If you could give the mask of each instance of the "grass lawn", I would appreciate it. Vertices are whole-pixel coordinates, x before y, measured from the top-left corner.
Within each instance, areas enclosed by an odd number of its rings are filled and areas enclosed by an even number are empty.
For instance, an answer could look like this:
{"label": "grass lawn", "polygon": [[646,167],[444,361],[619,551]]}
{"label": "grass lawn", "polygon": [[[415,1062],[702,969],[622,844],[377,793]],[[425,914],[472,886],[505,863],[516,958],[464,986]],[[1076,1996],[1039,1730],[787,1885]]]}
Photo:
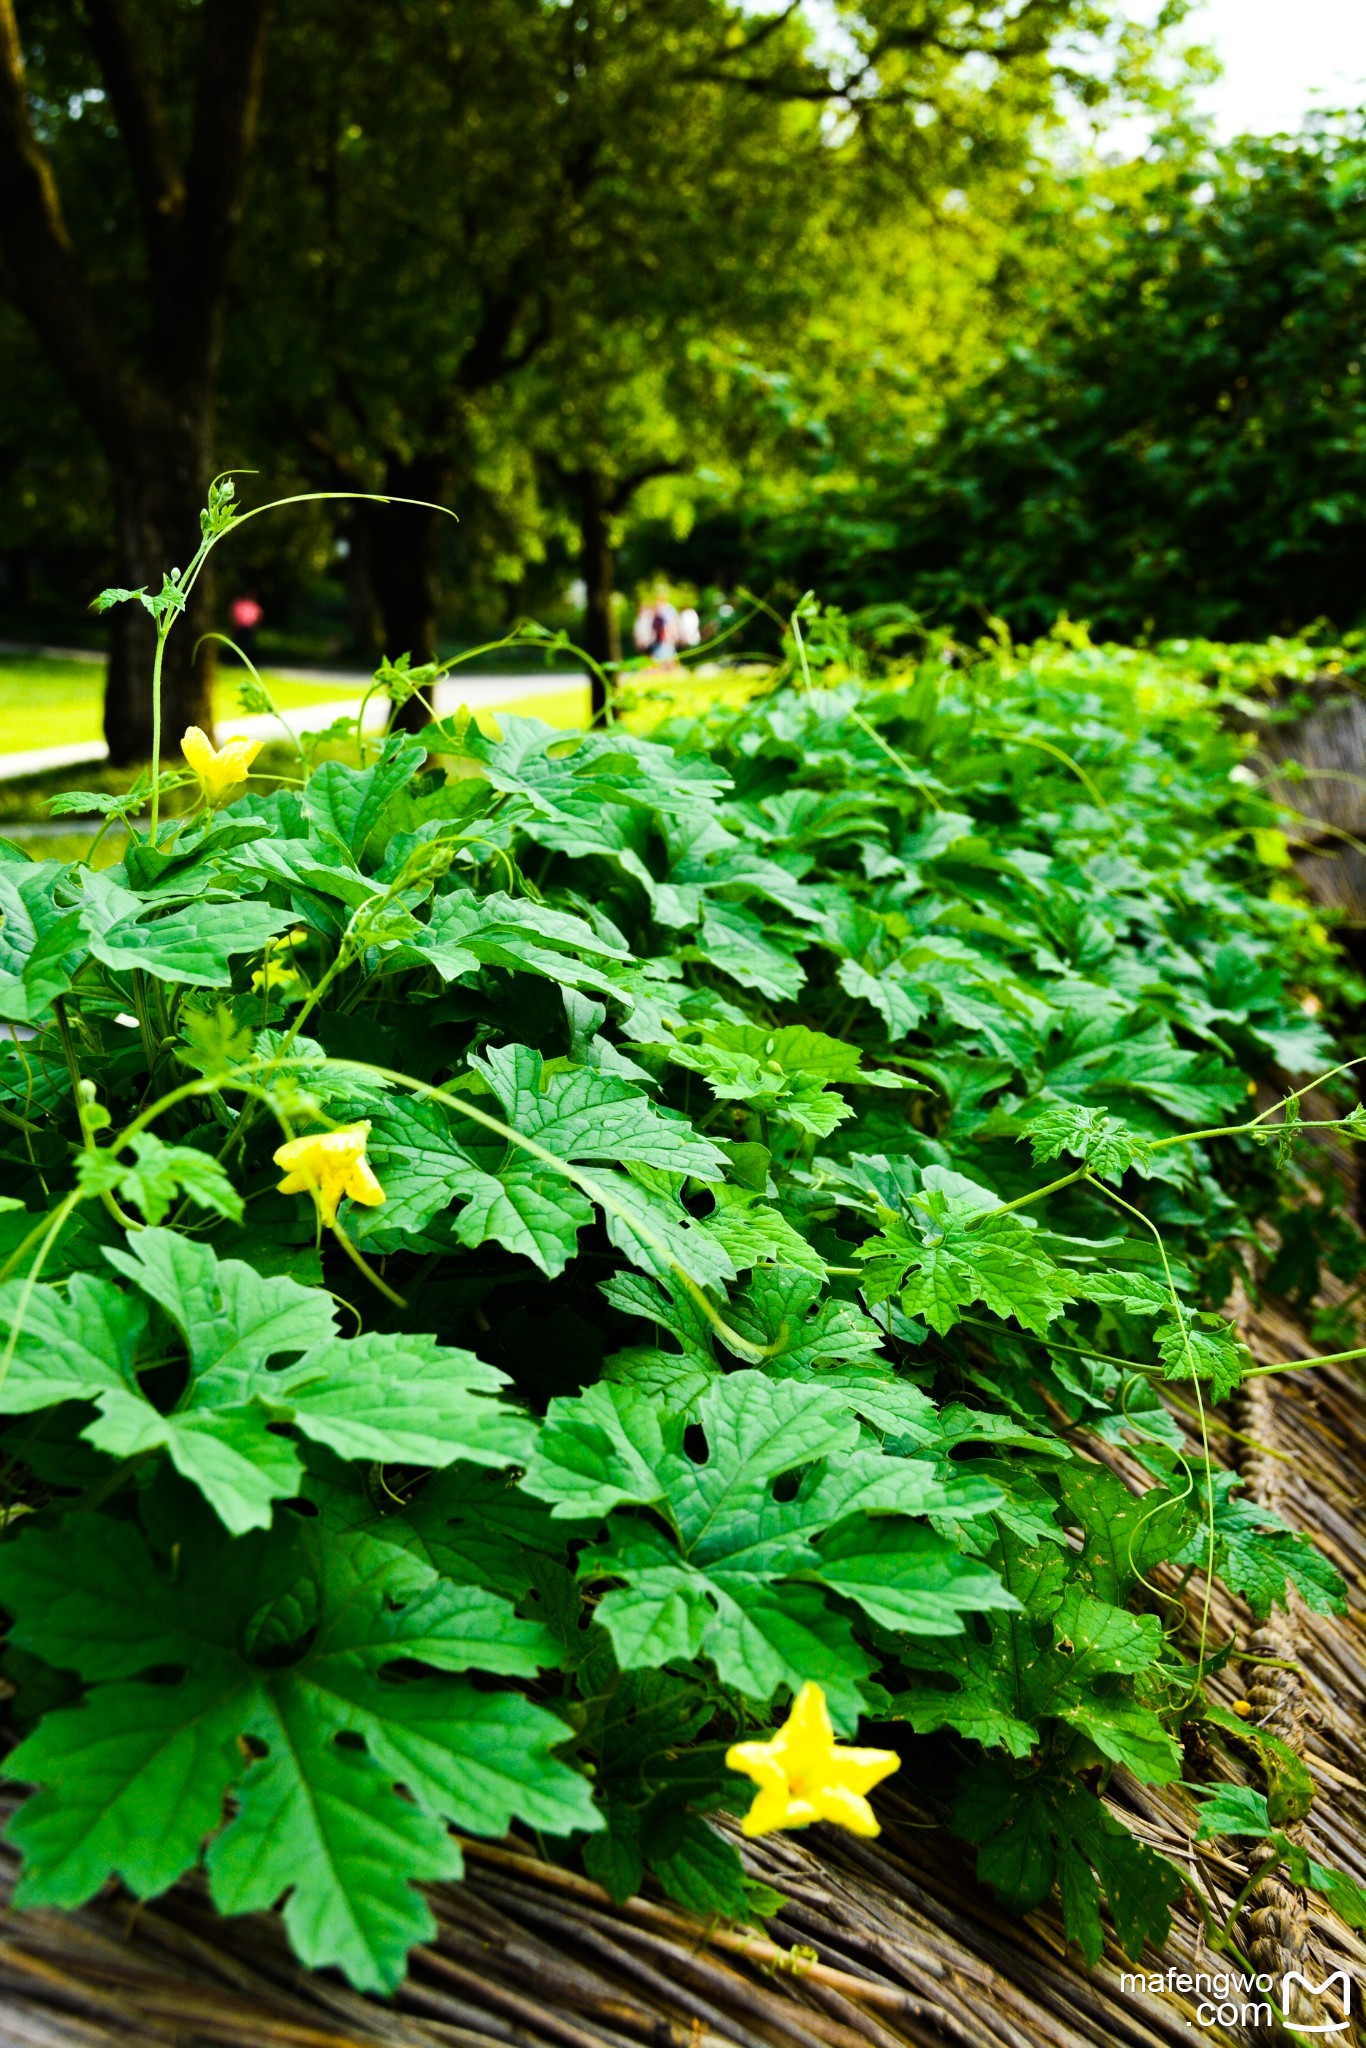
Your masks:
{"label": "grass lawn", "polygon": [[100,704],[104,672],[101,664],[0,654],[0,752],[11,752],[52,745],[79,743],[100,738]]}
{"label": "grass lawn", "polygon": [[[104,673],[103,663],[0,653],[0,753],[95,741],[102,737],[101,711]],[[509,699],[506,708],[568,729],[585,721],[590,713],[587,685],[568,678],[554,695]],[[349,685],[335,681],[318,683],[279,679],[266,670],[262,674],[278,704],[286,710],[349,696]],[[220,671],[215,697],[215,721],[231,721],[239,709],[238,684],[243,672],[229,667]],[[361,678],[356,678],[355,693],[360,694]]]}
{"label": "grass lawn", "polygon": [[[101,710],[104,670],[100,662],[0,654],[0,753],[96,741],[102,736]],[[624,721],[630,730],[647,731],[663,717],[695,714],[719,702],[739,704],[752,692],[755,680],[741,670],[713,676],[679,670],[624,677],[621,698]],[[553,694],[509,698],[500,708],[569,730],[586,724],[591,710],[587,683],[568,677]],[[341,699],[349,694],[347,683],[282,680],[265,670],[264,679],[283,710]],[[215,721],[231,724],[239,710],[238,685],[242,672],[228,667],[220,672],[215,699]],[[478,720],[487,731],[495,729],[495,716],[483,709]]]}
{"label": "grass lawn", "polygon": [[[104,666],[101,662],[0,654],[0,753],[92,741],[101,739]],[[274,695],[284,709],[347,695],[344,686],[278,681],[266,676]],[[215,697],[215,716],[228,719],[238,709],[237,684],[241,671],[226,669],[221,672]]]}
{"label": "grass lawn", "polygon": [[[97,740],[101,737],[102,662],[0,654],[0,753]],[[49,798],[72,787],[117,791],[128,787],[134,772],[93,764],[0,783],[0,834],[40,857],[75,858],[85,854],[95,827],[74,819],[68,830],[55,829],[48,812]],[[715,703],[740,704],[765,682],[762,671],[695,674],[681,671],[628,674],[621,690],[622,723],[630,730],[645,733],[669,716],[700,714]],[[567,731],[585,726],[591,714],[588,683],[568,678],[553,694],[511,697],[498,710],[538,718]],[[265,678],[283,709],[346,698],[346,684],[285,681],[266,673]],[[220,675],[215,704],[216,720],[231,727],[238,708],[238,670],[226,668]],[[102,838],[96,864],[103,866],[120,857],[123,833],[114,828]],[[273,748],[260,765],[280,774],[290,770],[289,748]],[[497,713],[484,707],[477,714],[479,725],[493,736],[497,730]],[[169,739],[168,760],[176,759],[176,740]]]}

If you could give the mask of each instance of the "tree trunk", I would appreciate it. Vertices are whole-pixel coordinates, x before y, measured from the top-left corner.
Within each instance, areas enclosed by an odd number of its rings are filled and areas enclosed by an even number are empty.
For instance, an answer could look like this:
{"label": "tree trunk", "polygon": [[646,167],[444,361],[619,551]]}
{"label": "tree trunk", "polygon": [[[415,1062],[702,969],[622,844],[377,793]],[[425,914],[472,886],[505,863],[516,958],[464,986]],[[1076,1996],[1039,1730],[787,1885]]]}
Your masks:
{"label": "tree trunk", "polygon": [[[0,0],[0,263],[6,291],[24,313],[105,451],[116,484],[117,572],[123,585],[159,590],[166,569],[187,565],[199,541],[199,515],[208,486],[216,395],[232,255],[240,229],[246,171],[259,103],[270,0],[202,0],[190,130],[181,164],[142,33],[149,26],[122,0],[86,0],[82,13],[115,122],[143,227],[148,335],[131,353],[106,324],[64,217],[57,181],[36,130],[14,0]],[[114,612],[104,721],[112,761],[125,764],[146,757],[152,745],[152,627],[147,612],[132,604]],[[171,747],[188,723],[211,726],[212,648],[196,656],[193,643],[208,622],[208,587],[202,579],[168,643],[162,690],[163,739]]]}
{"label": "tree trunk", "polygon": [[[141,442],[136,460],[116,462],[117,580],[126,587],[159,591],[166,571],[187,565],[199,541],[199,515],[210,481],[206,430],[196,437],[204,451],[201,457],[185,445],[190,435],[149,436]],[[111,762],[121,766],[148,759],[152,751],[154,626],[141,604],[124,604],[110,613],[111,637],[103,723]],[[201,574],[185,613],[177,620],[167,643],[162,672],[162,756],[173,757],[186,726],[198,725],[212,736],[212,684],[217,663],[212,642],[195,654],[195,641],[211,624],[211,592],[207,575]]]}
{"label": "tree trunk", "polygon": [[33,557],[28,549],[21,547],[5,551],[3,558],[3,587],[12,605],[20,611],[27,610],[33,600]]}
{"label": "tree trunk", "polygon": [[434,564],[438,515],[413,507],[380,505],[371,511],[371,556],[373,584],[381,615],[383,652],[392,660],[408,654],[414,667],[437,659],[438,592]]}
{"label": "tree trunk", "polygon": [[[423,500],[418,504],[366,504],[357,509],[368,530],[371,578],[382,621],[383,652],[391,661],[407,654],[414,669],[437,659],[439,596],[437,554],[444,513],[439,510],[449,486],[449,466],[438,457],[420,456],[406,462],[388,461],[383,489],[396,497]],[[395,725],[412,730],[426,723],[426,713],[414,701],[396,713]]]}
{"label": "tree trunk", "polygon": [[347,543],[344,576],[350,636],[354,653],[365,664],[373,666],[379,657],[384,641],[382,618],[376,595],[373,570],[371,525],[365,517],[353,514],[345,523],[344,537]]}
{"label": "tree trunk", "polygon": [[[601,477],[593,470],[581,470],[576,475],[580,532],[580,572],[585,588],[583,647],[594,663],[604,668],[620,660],[620,639],[614,599],[614,559],[611,541],[610,508]],[[606,691],[600,674],[590,671],[592,710],[595,717],[606,709]]]}

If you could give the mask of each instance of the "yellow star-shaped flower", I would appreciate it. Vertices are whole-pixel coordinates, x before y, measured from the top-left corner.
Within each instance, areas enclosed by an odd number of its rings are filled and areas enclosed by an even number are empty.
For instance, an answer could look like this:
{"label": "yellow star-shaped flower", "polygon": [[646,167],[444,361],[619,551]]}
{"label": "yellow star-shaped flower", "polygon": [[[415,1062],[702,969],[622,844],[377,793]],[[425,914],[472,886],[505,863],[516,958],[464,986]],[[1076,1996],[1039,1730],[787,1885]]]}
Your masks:
{"label": "yellow star-shaped flower", "polygon": [[323,1221],[329,1228],[335,1225],[339,1202],[345,1196],[366,1206],[380,1206],[386,1197],[365,1156],[370,1123],[364,1121],[334,1131],[296,1138],[281,1145],[273,1155],[275,1164],[285,1170],[286,1178],[278,1185],[281,1193],[311,1192],[316,1196]]}
{"label": "yellow star-shaped flower", "polygon": [[788,1719],[769,1742],[738,1742],[727,1751],[726,1766],[753,1779],[760,1788],[742,1824],[744,1835],[756,1836],[782,1829],[803,1827],[819,1820],[832,1822],[862,1836],[876,1836],[881,1829],[865,1795],[872,1787],[899,1768],[900,1759],[894,1752],[837,1745],[822,1687],[807,1681],[798,1692]]}
{"label": "yellow star-shaped flower", "polygon": [[251,765],[265,743],[243,737],[232,737],[219,750],[200,727],[192,726],[186,730],[181,743],[183,756],[195,775],[207,804],[213,806],[245,784]]}

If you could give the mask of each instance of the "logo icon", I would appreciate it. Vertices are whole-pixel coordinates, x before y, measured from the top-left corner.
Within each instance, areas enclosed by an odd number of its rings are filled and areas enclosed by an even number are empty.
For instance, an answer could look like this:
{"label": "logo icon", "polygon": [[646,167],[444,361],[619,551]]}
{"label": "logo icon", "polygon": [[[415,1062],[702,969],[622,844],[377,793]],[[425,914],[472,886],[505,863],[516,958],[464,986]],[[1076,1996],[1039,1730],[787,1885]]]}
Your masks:
{"label": "logo icon", "polygon": [[[1306,2035],[1331,2035],[1343,2032],[1350,2026],[1351,1986],[1347,1971],[1343,1969],[1330,1973],[1321,1984],[1313,1985],[1300,1970],[1291,1970],[1283,1976],[1281,2006],[1287,2017],[1287,2023],[1294,2033]],[[1334,1986],[1343,2017],[1338,2020],[1300,2023],[1289,2018],[1293,1990],[1299,1986],[1310,1999],[1324,2000]]]}

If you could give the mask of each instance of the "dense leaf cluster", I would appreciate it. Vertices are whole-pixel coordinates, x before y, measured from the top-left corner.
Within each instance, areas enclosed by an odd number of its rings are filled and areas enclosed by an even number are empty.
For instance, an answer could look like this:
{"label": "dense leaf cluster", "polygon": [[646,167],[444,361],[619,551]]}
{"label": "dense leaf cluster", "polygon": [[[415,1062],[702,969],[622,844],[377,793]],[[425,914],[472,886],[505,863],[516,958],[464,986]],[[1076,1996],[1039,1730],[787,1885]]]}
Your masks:
{"label": "dense leaf cluster", "polygon": [[993,361],[951,398],[931,433],[917,420],[898,434],[894,395],[845,420],[836,402],[826,436],[806,453],[799,482],[705,514],[685,541],[651,535],[665,560],[700,580],[727,580],[737,557],[755,588],[813,586],[851,606],[908,599],[927,615],[970,629],[986,607],[1024,636],[1047,630],[1060,613],[1087,619],[1105,637],[1193,634],[1230,638],[1289,632],[1326,616],[1344,631],[1362,625],[1358,565],[1366,532],[1361,453],[1366,439],[1366,365],[1361,346],[1366,289],[1361,253],[1366,207],[1366,135],[1358,112],[1319,120],[1297,137],[1242,138],[1214,154],[1106,188],[1096,176],[1069,228],[1077,256],[1038,323],[1019,318]]}
{"label": "dense leaf cluster", "polygon": [[[1278,1165],[1249,1092],[1278,1067],[1304,1077],[1334,1063],[1309,987],[1331,981],[1327,940],[1279,877],[1275,810],[1237,771],[1239,746],[1189,693],[1143,704],[1087,649],[857,681],[822,663],[819,621],[795,682],[700,724],[570,734],[508,715],[493,738],[465,720],[253,781],[235,801],[132,833],[116,866],[39,862],[0,847],[0,1011],[18,1027],[0,1058],[0,1409],[10,1511],[0,1570],[14,1706],[23,1900],[75,1906],[114,1876],[150,1896],[201,1860],[223,1911],[282,1905],[299,1956],[385,1988],[433,1923],[415,1883],[459,1873],[455,1828],[495,1835],[520,1824],[624,1897],[646,1873],[685,1905],[742,1918],[762,1905],[708,1814],[744,1803],[725,1745],[772,1724],[804,1681],[820,1683],[842,1735],[872,1716],[928,1786],[956,1773],[955,1822],[1003,1898],[1026,1907],[1061,1885],[1069,1932],[1095,1957],[1104,1899],[1126,1945],[1161,1939],[1180,1875],[1100,1805],[1095,1767],[1171,1782],[1214,1646],[1182,1636],[1153,1581],[1215,1566],[1261,1615],[1294,1584],[1321,1610],[1342,1598],[1327,1561],[1218,1474],[1192,1467],[1157,1381],[1202,1415],[1251,1365],[1219,1311],[1247,1238],[1302,1155]],[[362,1127],[383,1203],[344,1201],[332,1232],[307,1196],[278,1191],[280,1142]],[[1138,1498],[1104,1462],[1123,1444],[1152,1477]]]}

